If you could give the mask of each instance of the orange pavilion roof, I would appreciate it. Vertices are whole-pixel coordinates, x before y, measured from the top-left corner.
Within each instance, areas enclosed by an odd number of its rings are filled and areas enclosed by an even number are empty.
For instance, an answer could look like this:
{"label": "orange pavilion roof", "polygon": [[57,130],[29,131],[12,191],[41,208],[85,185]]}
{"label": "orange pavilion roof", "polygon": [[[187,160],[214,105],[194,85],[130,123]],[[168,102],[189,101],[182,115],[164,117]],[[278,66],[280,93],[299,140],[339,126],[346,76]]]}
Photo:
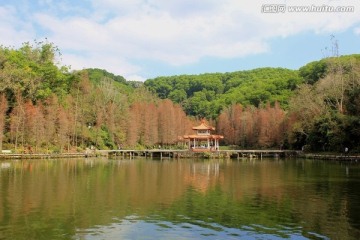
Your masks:
{"label": "orange pavilion roof", "polygon": [[204,120],[202,120],[200,125],[198,126],[192,127],[193,130],[215,130],[215,128],[206,124]]}
{"label": "orange pavilion roof", "polygon": [[201,139],[199,140],[204,139],[202,140],[211,139],[222,139],[225,137],[221,135],[185,135],[184,134],[183,139]]}

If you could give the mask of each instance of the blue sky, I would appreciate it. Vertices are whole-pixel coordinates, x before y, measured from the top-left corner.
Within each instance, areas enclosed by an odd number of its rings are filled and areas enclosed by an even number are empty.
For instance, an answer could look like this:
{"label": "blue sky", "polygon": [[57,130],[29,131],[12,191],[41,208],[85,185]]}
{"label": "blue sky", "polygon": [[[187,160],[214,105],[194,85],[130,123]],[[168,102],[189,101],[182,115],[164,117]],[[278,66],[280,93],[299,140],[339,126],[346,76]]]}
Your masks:
{"label": "blue sky", "polygon": [[[250,1],[230,0],[65,0],[0,0],[0,45],[19,47],[23,42],[48,39],[60,48],[62,55],[61,64],[70,66],[74,70],[92,67],[102,68],[131,80],[143,80],[159,76],[216,72],[228,72],[269,66],[296,69],[311,61],[318,60],[327,55],[326,47],[331,46],[330,35],[334,35],[339,43],[339,51],[341,55],[360,53],[360,0],[256,0]],[[289,12],[286,8],[290,6],[342,6],[353,7],[354,12]],[[287,6],[282,13],[262,13],[264,4],[280,4]]]}

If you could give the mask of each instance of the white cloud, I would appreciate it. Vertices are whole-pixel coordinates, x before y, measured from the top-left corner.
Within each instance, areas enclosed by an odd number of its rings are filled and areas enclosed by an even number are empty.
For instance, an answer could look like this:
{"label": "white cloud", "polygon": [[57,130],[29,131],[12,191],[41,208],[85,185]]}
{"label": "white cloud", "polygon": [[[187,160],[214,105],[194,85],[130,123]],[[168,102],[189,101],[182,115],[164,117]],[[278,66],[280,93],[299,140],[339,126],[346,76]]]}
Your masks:
{"label": "white cloud", "polygon": [[[35,33],[35,26],[41,26],[42,30],[37,30],[37,37],[46,37],[60,47],[63,53],[64,64],[71,64],[73,68],[92,67],[100,67],[125,76],[140,76],[142,69],[130,62],[136,62],[142,59],[154,61],[161,61],[171,65],[177,66],[194,63],[205,57],[237,58],[270,51],[268,41],[274,38],[291,36],[302,32],[331,33],[345,30],[354,26],[360,22],[360,1],[356,0],[340,1],[311,0],[297,1],[275,0],[270,3],[281,3],[301,5],[324,4],[332,5],[338,4],[355,6],[355,13],[292,13],[288,12],[275,14],[261,12],[262,4],[269,4],[269,0],[260,0],[253,2],[233,0],[225,0],[221,1],[207,0],[92,0],[92,5],[86,10],[81,10],[81,6],[77,5],[73,15],[53,14],[54,8],[49,13],[43,9],[37,12],[31,13],[26,17],[34,22],[27,22],[18,18],[16,8],[10,7],[0,7],[0,33],[2,37],[2,44],[12,44],[17,41],[27,41],[32,40]],[[41,4],[46,5],[54,1],[42,0]],[[355,33],[360,34],[360,28],[356,28]],[[75,12],[82,12],[76,16]]]}
{"label": "white cloud", "polygon": [[112,73],[124,76],[127,80],[129,76],[135,76],[138,71],[139,73],[140,68],[136,66],[131,64],[124,60],[114,55],[114,56],[108,54],[106,57],[99,52],[86,55],[66,53],[62,55],[62,60],[67,63],[65,65],[70,65],[72,70],[79,70],[85,68],[97,68],[104,69]]}
{"label": "white cloud", "polygon": [[125,78],[129,81],[138,81],[143,82],[147,79],[143,77],[144,76],[134,75],[130,75]]}
{"label": "white cloud", "polygon": [[31,24],[31,23],[18,18],[18,13],[15,7],[9,6],[0,6],[0,28],[1,44],[7,46],[13,46],[18,47],[24,42],[24,38],[27,42],[28,41],[33,39],[35,35],[35,32]]}
{"label": "white cloud", "polygon": [[354,30],[355,34],[360,35],[360,27],[359,27]]}

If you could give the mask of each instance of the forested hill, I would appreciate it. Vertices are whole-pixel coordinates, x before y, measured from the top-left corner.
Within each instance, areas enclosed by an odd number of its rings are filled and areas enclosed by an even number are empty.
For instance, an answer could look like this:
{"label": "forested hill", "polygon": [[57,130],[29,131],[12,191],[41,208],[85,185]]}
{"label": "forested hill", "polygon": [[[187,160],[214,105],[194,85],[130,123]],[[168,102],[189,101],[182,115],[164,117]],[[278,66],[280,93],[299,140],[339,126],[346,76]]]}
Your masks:
{"label": "forested hill", "polygon": [[[326,58],[319,61],[310,62],[298,70],[293,70],[282,68],[261,68],[250,70],[225,73],[209,73],[197,75],[184,75],[160,77],[149,79],[144,83],[147,88],[163,99],[169,98],[174,102],[180,104],[188,115],[216,119],[220,112],[230,105],[238,103],[244,106],[250,106],[260,107],[269,103],[272,105],[277,101],[283,109],[287,109],[291,98],[295,94],[295,90],[302,84],[308,84],[313,85],[320,79],[324,78],[329,71],[330,58]],[[354,54],[337,57],[337,61],[349,68],[352,62],[360,60],[360,54]]]}
{"label": "forested hill", "polygon": [[330,71],[334,69],[334,63],[335,61],[338,66],[336,67],[339,68],[339,66],[344,66],[344,71],[348,71],[360,62],[360,54],[353,54],[349,55],[344,55],[339,57],[335,57],[325,58],[318,61],[314,61],[309,63],[305,65],[299,69],[299,75],[303,78],[304,82],[304,83],[312,85],[316,83],[319,80],[325,77]]}
{"label": "forested hill", "polygon": [[176,143],[179,135],[189,134],[193,125],[192,119],[188,118],[180,107],[169,100],[161,100],[147,90],[140,83],[127,81],[122,77],[100,69],[86,69],[78,71],[70,71],[67,66],[58,66],[59,51],[52,43],[36,42],[34,44],[24,43],[20,48],[4,47],[0,45],[0,154],[2,149],[8,149],[17,153],[35,153],[73,151],[81,151],[86,148],[110,149],[123,148],[143,148]]}
{"label": "forested hill", "polygon": [[247,71],[240,71],[228,73],[219,73],[195,75],[184,75],[165,77],[159,77],[145,81],[145,86],[155,93],[161,98],[168,98],[175,102],[180,104],[189,115],[206,117],[215,119],[223,108],[234,103],[239,103],[245,106],[252,105],[257,107],[262,104],[279,102],[283,108],[287,107],[289,99],[292,95],[295,88],[304,81],[297,70],[292,70],[281,68],[260,68]]}
{"label": "forested hill", "polygon": [[87,69],[83,69],[88,73],[89,79],[90,81],[95,84],[99,84],[103,81],[107,79],[114,81],[115,83],[116,84],[122,88],[127,89],[125,90],[130,91],[134,88],[137,88],[143,86],[143,82],[137,81],[131,81],[127,80],[122,76],[111,73],[103,69],[93,68],[89,68]]}
{"label": "forested hill", "polygon": [[130,82],[121,77],[100,69],[87,69],[79,71],[71,71],[65,66],[59,66],[57,59],[59,52],[53,44],[39,42],[34,44],[26,43],[19,49],[0,46],[0,149],[11,149],[15,152],[50,152],[77,151],[91,146],[100,149],[111,148],[151,148],[155,146],[174,145],[179,141],[178,136],[191,133],[191,127],[198,123],[199,117],[205,117],[225,137],[221,144],[235,145],[241,148],[276,148],[280,147],[302,149],[305,145],[310,150],[341,151],[345,146],[352,151],[360,151],[360,55],[336,56],[309,63],[297,70],[278,68],[265,68],[227,73],[210,73],[198,75],[186,75],[163,77],[148,80],[144,83]]}

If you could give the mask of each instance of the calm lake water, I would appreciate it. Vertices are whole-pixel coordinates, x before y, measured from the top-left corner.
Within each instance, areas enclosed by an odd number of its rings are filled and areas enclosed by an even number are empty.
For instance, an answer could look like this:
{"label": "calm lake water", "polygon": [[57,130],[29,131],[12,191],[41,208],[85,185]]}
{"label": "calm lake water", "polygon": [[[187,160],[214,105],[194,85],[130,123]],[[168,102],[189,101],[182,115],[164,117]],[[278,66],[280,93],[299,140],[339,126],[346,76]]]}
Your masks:
{"label": "calm lake water", "polygon": [[164,160],[160,161],[143,159],[123,160],[86,159],[70,159],[66,160],[34,160],[0,161],[0,239],[360,239],[360,164],[343,164],[332,162],[288,159],[284,160]]}

